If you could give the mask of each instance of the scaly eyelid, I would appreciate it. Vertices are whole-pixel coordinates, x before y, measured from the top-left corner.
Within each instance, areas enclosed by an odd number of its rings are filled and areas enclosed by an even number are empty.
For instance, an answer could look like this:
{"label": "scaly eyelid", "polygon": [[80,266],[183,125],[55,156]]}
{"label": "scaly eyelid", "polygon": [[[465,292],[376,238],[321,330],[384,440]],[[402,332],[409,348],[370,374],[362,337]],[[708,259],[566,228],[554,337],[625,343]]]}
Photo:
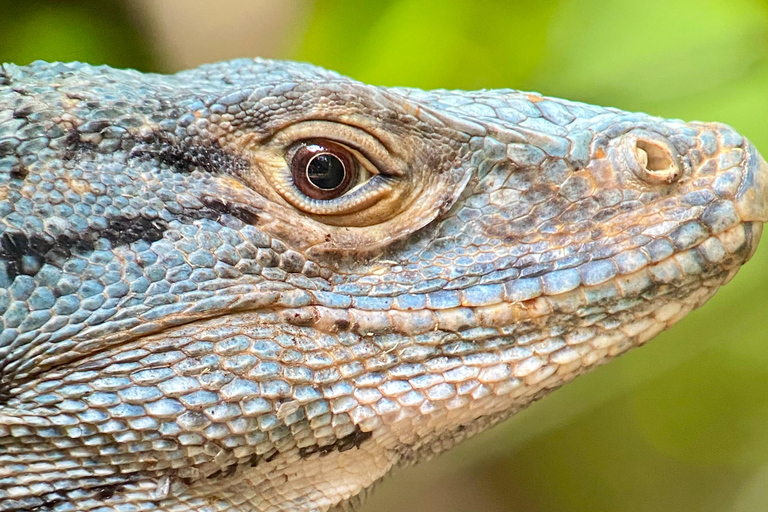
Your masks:
{"label": "scaly eyelid", "polygon": [[375,175],[382,174],[376,166],[361,152],[338,141],[326,138],[321,140],[315,138],[308,140],[300,140],[294,143],[285,153],[285,165],[290,169],[294,157],[298,149],[304,145],[310,143],[318,143],[322,144],[322,140],[329,140],[341,146],[349,152],[358,168],[359,174],[357,181],[350,189],[350,190],[362,184]]}
{"label": "scaly eyelid", "polygon": [[[285,128],[273,136],[267,144],[274,147],[290,148],[295,147],[303,141],[312,139],[327,140],[340,144],[349,149],[364,168],[373,174],[381,174],[391,176],[405,176],[407,168],[405,162],[391,154],[378,138],[367,131],[357,127],[338,122],[319,120],[309,120],[292,125]],[[289,158],[289,149],[286,153],[286,158]]]}

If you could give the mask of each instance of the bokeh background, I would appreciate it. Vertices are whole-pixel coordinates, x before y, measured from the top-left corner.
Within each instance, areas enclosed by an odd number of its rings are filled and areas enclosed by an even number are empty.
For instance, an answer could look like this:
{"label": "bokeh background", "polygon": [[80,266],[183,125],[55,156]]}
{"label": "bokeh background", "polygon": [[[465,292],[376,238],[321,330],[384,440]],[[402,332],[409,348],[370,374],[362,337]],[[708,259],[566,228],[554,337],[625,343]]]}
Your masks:
{"label": "bokeh background", "polygon": [[[256,55],[310,61],[373,84],[467,89],[510,87],[668,117],[721,121],[732,124],[768,154],[768,0],[522,0],[505,2],[486,0],[222,0],[36,1],[0,0],[0,62],[28,63],[33,60],[78,60],[169,73],[205,62]],[[768,240],[734,281],[705,306],[648,345],[576,381],[498,427],[475,438],[435,460],[397,473],[378,488],[364,511],[441,512],[675,511],[768,512]]]}

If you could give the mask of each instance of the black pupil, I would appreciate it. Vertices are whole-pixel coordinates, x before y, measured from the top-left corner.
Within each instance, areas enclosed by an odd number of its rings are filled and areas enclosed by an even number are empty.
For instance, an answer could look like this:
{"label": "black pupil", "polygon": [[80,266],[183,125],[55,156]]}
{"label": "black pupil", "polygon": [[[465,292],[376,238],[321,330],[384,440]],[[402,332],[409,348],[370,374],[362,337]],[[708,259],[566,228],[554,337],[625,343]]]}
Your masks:
{"label": "black pupil", "polygon": [[344,180],[346,170],[341,160],[334,155],[327,153],[323,153],[313,157],[307,165],[306,173],[308,181],[313,185],[321,189],[328,190],[333,190],[340,186]]}

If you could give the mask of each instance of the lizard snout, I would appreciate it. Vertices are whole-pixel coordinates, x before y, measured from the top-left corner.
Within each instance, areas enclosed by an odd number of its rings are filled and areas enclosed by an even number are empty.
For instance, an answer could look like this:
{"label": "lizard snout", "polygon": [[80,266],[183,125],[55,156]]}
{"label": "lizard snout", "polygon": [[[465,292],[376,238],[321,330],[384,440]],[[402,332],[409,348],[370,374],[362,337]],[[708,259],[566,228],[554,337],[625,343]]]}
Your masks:
{"label": "lizard snout", "polygon": [[744,175],[735,200],[735,206],[743,222],[768,222],[768,163],[750,143],[747,149],[747,159],[744,171]]}

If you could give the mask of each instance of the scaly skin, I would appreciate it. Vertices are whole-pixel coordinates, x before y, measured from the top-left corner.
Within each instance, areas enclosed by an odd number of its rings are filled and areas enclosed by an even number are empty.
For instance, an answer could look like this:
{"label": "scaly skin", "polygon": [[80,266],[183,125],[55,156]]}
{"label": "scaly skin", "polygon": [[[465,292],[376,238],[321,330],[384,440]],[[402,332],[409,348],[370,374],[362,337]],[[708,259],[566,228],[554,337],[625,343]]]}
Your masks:
{"label": "scaly skin", "polygon": [[[727,126],[662,119],[507,90],[467,92],[372,87],[306,64],[239,59],[165,77],[77,64],[4,65],[0,75],[0,511],[116,510],[205,511],[352,510],[363,492],[392,469],[433,455],[505,418],[577,376],[646,341],[706,301],[753,253],[768,215],[768,167],[751,144]],[[367,169],[358,186],[336,199],[308,199],[294,182],[288,163],[298,142],[321,139],[339,142]]]}

